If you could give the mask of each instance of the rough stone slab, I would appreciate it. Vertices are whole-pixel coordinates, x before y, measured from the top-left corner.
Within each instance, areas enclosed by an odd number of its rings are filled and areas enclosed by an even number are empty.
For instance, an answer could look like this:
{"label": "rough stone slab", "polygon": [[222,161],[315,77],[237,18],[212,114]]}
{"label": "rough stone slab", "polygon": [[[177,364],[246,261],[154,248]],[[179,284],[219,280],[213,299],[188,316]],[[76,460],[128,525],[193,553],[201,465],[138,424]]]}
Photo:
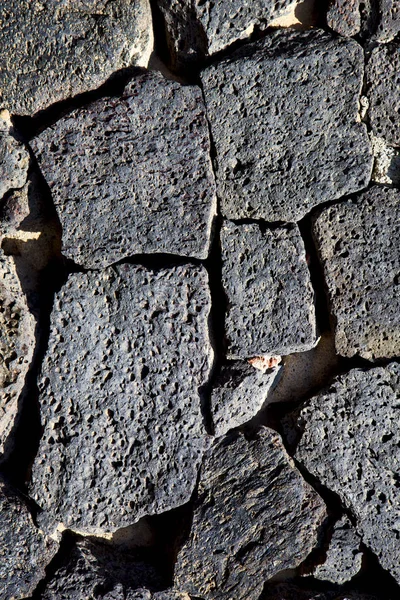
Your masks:
{"label": "rough stone slab", "polygon": [[[23,144],[16,139],[10,119],[9,114],[5,111],[0,111],[0,201],[9,190],[21,188],[26,182],[29,163],[29,153]],[[1,68],[0,70],[0,79],[1,77]]]}
{"label": "rough stone slab", "polygon": [[361,570],[363,553],[360,550],[360,538],[354,530],[348,517],[344,516],[335,523],[325,561],[322,565],[317,566],[313,574],[316,578],[332,582],[338,584],[342,584],[352,579]]}
{"label": "rough stone slab", "polygon": [[372,51],[371,56],[366,68],[367,88],[367,94],[369,102],[369,109],[368,113],[373,133],[376,137],[381,137],[389,144],[395,146],[400,146],[400,122],[399,118],[400,104],[400,98],[398,92],[400,84],[400,44],[391,43],[387,45],[379,45]]}
{"label": "rough stone slab", "polygon": [[338,354],[350,357],[357,354],[368,359],[400,356],[400,298],[398,290],[400,266],[400,194],[398,190],[374,186],[354,201],[347,201],[325,209],[316,220],[313,227],[313,232],[324,271],[330,305],[335,324],[335,344]]}
{"label": "rough stone slab", "polygon": [[150,4],[148,0],[112,0],[74,0],[71,4],[68,0],[45,2],[34,0],[4,0],[0,12],[0,43],[2,50],[0,62],[0,106],[8,109],[12,114],[29,115],[46,108],[53,103],[99,87],[116,71],[134,64],[146,67],[153,48],[153,36]]}
{"label": "rough stone slab", "polygon": [[297,226],[264,231],[259,224],[249,224],[237,225],[231,222],[226,222],[221,229],[221,240],[223,264],[222,271],[222,279],[228,304],[225,326],[228,343],[228,354],[230,358],[245,358],[257,355],[282,355],[309,350],[316,344],[316,329],[312,287],[306,260],[304,245]]}
{"label": "rough stone slab", "polygon": [[216,154],[217,189],[223,215],[231,219],[250,218],[262,218],[268,221],[295,221],[300,219],[316,205],[362,189],[368,184],[372,168],[372,153],[365,125],[359,121],[358,107],[363,77],[364,61],[362,48],[355,41],[334,37],[319,30],[300,31],[283,30],[272,33],[256,43],[245,46],[227,58],[207,68],[201,75]]}
{"label": "rough stone slab", "polygon": [[45,575],[45,568],[53,557],[59,547],[55,541],[44,536],[35,526],[26,506],[16,492],[0,482],[0,597],[5,599],[24,598],[31,595],[39,582]]}
{"label": "rough stone slab", "polygon": [[391,362],[386,368],[380,367],[368,371],[354,370],[336,379],[328,390],[312,399],[307,407],[301,411],[300,424],[305,429],[296,453],[297,459],[325,486],[339,495],[344,505],[351,510],[356,519],[357,529],[363,541],[376,555],[382,567],[386,569],[400,582],[400,552],[398,539],[400,534],[399,482],[400,458],[400,433],[398,425],[398,409],[400,405],[400,364]]}
{"label": "rough stone slab", "polygon": [[360,0],[331,0],[327,13],[327,23],[330,28],[344,36],[353,36],[360,32],[361,26]]}
{"label": "rough stone slab", "polygon": [[189,539],[178,555],[175,571],[175,588],[193,595],[212,600],[232,599],[241,600],[258,600],[265,581],[280,571],[298,566],[308,555],[316,542],[319,527],[326,514],[323,501],[302,478],[286,453],[278,434],[263,427],[253,440],[246,440],[242,434],[222,438],[207,452],[201,471],[197,503],[195,507],[192,528]]}
{"label": "rough stone slab", "polygon": [[365,0],[361,3],[360,0],[331,0],[327,15],[327,24],[335,31],[344,36],[352,36],[360,33],[362,38],[385,43],[392,41],[400,31],[400,4],[399,0]]}
{"label": "rough stone slab", "polygon": [[255,368],[245,361],[232,361],[222,367],[220,375],[216,380],[210,398],[211,411],[214,427],[214,434],[218,437],[227,433],[230,429],[240,426],[252,418],[262,407],[279,372],[278,368],[270,369],[265,372]]}
{"label": "rough stone slab", "polygon": [[139,74],[128,84],[122,97],[102,99],[63,118],[32,141],[32,147],[53,195],[63,230],[63,252],[67,257],[88,268],[104,267],[125,257],[140,253],[165,252],[204,259],[208,255],[212,222],[216,209],[215,183],[211,165],[209,133],[201,91],[197,86],[184,86],[165,79],[158,72]]}
{"label": "rough stone slab", "polygon": [[379,600],[377,597],[353,591],[348,591],[341,593],[334,589],[330,590],[319,591],[305,588],[289,583],[280,583],[276,584],[272,583],[267,583],[265,587],[264,592],[260,600]]}
{"label": "rough stone slab", "polygon": [[384,139],[371,135],[371,140],[374,156],[374,168],[372,174],[372,180],[378,183],[400,186],[400,152],[398,148],[394,148],[386,143]]}
{"label": "rough stone slab", "polygon": [[374,37],[378,42],[391,42],[400,32],[400,0],[379,0],[378,8],[379,20]]}
{"label": "rough stone slab", "polygon": [[92,534],[112,531],[130,525],[143,516],[167,511],[188,501],[195,485],[198,470],[207,442],[201,415],[199,388],[207,382],[212,356],[207,324],[210,302],[207,273],[203,267],[182,266],[154,271],[141,266],[125,264],[99,273],[72,274],[55,299],[48,350],[43,364],[40,385],[41,418],[44,429],[32,474],[31,495],[46,512],[39,517],[42,529],[53,532],[58,522],[74,530]]}

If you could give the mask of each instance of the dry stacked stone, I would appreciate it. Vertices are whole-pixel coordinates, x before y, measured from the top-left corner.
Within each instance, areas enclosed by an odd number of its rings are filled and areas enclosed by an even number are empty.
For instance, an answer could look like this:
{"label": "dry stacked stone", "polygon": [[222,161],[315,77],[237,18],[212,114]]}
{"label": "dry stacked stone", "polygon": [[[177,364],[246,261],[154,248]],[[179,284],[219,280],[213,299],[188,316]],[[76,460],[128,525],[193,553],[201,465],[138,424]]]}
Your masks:
{"label": "dry stacked stone", "polygon": [[330,0],[327,15],[327,24],[335,31],[344,36],[353,36],[358,34],[374,42],[387,43],[394,39],[400,31],[400,0]]}
{"label": "dry stacked stone", "polygon": [[10,119],[9,113],[3,110],[0,114],[0,202],[8,191],[21,188],[26,182],[29,163],[29,155],[27,150],[23,144],[16,139]]}

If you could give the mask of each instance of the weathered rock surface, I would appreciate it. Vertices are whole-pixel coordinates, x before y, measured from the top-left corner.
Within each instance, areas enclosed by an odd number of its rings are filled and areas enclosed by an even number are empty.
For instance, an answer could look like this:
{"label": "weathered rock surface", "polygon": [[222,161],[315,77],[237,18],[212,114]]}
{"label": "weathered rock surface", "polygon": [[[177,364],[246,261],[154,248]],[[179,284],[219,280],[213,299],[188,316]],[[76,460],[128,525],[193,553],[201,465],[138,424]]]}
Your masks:
{"label": "weathered rock surface", "polygon": [[374,166],[372,174],[372,180],[378,183],[400,186],[400,153],[399,149],[388,145],[384,139],[371,135],[371,140],[374,156]]}
{"label": "weathered rock surface", "polygon": [[349,36],[353,36],[360,32],[361,25],[360,0],[331,0],[327,13],[327,23],[330,28],[342,35]]}
{"label": "weathered rock surface", "polygon": [[0,62],[0,105],[14,114],[30,115],[49,106],[53,103],[99,87],[116,71],[134,64],[146,67],[153,48],[153,36],[150,3],[146,0],[115,0],[111,2],[103,0],[47,2],[20,0],[5,0],[0,10],[0,39],[2,50]]}
{"label": "weathered rock surface", "polygon": [[200,87],[184,86],[165,79],[158,73],[140,73],[128,84],[122,97],[102,99],[63,118],[32,141],[32,147],[53,195],[63,230],[63,252],[69,258],[89,268],[103,267],[133,254],[163,252],[205,259],[208,254],[212,222],[216,209],[215,183],[211,165],[209,133]]}
{"label": "weathered rock surface", "polygon": [[52,532],[57,524],[88,533],[110,532],[133,523],[143,516],[169,510],[188,501],[195,485],[198,470],[207,441],[202,422],[199,389],[207,381],[212,357],[207,325],[210,302],[206,270],[201,267],[183,266],[153,271],[140,266],[124,264],[100,273],[72,274],[56,297],[47,354],[44,360],[40,390],[41,413],[44,430],[32,475],[31,494],[45,511],[39,516],[41,528]]}
{"label": "weathered rock surface", "polygon": [[391,43],[387,45],[379,45],[372,51],[371,56],[366,68],[367,88],[367,94],[369,101],[369,110],[368,112],[372,130],[375,136],[383,138],[389,144],[396,146],[400,146],[400,122],[399,118],[400,104],[400,98],[398,92],[400,84],[400,44]]}
{"label": "weathered rock surface", "polygon": [[45,575],[45,568],[58,549],[58,545],[55,541],[45,537],[35,526],[27,508],[18,495],[0,481],[0,596],[5,599],[24,598],[31,595],[38,583]]}
{"label": "weathered rock surface", "polygon": [[322,500],[302,478],[286,453],[278,434],[263,427],[254,440],[246,440],[243,435],[227,436],[216,442],[207,453],[202,468],[191,533],[188,541],[179,554],[175,570],[175,587],[192,595],[212,600],[228,599],[247,600],[258,599],[266,580],[282,570],[296,567],[307,557],[316,542],[319,527],[326,514]]}
{"label": "weathered rock surface", "polygon": [[330,590],[320,591],[299,587],[297,585],[289,583],[281,583],[277,584],[272,583],[265,585],[265,590],[260,600],[379,600],[377,597],[353,591],[348,591],[341,593],[334,589]]}
{"label": "weathered rock surface", "polygon": [[220,375],[216,380],[211,395],[210,402],[215,436],[223,436],[228,430],[241,425],[252,418],[261,408],[266,400],[269,392],[279,372],[278,368],[270,369],[265,372],[255,368],[245,361],[232,361],[222,367]]}
{"label": "weathered rock surface", "polygon": [[354,530],[348,517],[345,516],[335,523],[326,557],[325,562],[317,567],[313,573],[316,578],[339,584],[343,584],[351,579],[360,571],[362,564],[362,559],[363,555],[360,549],[360,538]]}
{"label": "weathered rock surface", "polygon": [[388,42],[394,39],[400,31],[400,5],[399,0],[365,0],[361,3],[360,0],[331,0],[327,15],[327,23],[334,31],[346,36],[351,36],[359,34],[364,38],[369,38],[374,41],[383,42]]}
{"label": "weathered rock surface", "polygon": [[0,111],[0,201],[9,190],[21,188],[26,182],[29,163],[29,155],[27,150],[22,143],[17,140],[13,133],[13,128],[7,111]]}
{"label": "weathered rock surface", "polygon": [[337,493],[346,507],[350,508],[356,519],[357,529],[364,543],[376,554],[381,565],[400,581],[400,559],[398,538],[400,534],[400,510],[398,500],[400,453],[400,435],[398,425],[398,408],[400,404],[400,364],[392,363],[384,368],[375,368],[368,371],[354,370],[345,375],[338,377],[327,391],[312,399],[307,407],[302,410],[300,423],[305,429],[296,454],[298,460],[329,489]]}
{"label": "weathered rock surface", "polygon": [[345,357],[357,354],[367,359],[400,356],[400,298],[397,288],[399,282],[400,260],[400,194],[397,190],[383,187],[373,187],[354,201],[347,201],[325,209],[315,221],[313,231],[325,276],[331,308],[335,323],[335,343],[337,352]]}
{"label": "weathered rock surface", "polygon": [[231,219],[248,218],[262,218],[268,221],[288,221],[299,220],[315,205],[358,191],[368,184],[372,168],[372,153],[365,125],[359,121],[358,106],[363,76],[363,50],[356,42],[334,37],[318,30],[303,31],[283,30],[272,33],[259,42],[245,46],[218,63],[207,68],[201,75],[216,154],[217,189],[223,215]]}
{"label": "weathered rock surface", "polygon": [[228,343],[228,355],[232,358],[244,358],[262,354],[275,355],[283,355],[308,350],[316,344],[316,329],[312,287],[306,260],[304,245],[297,226],[264,231],[259,224],[249,224],[237,225],[231,222],[226,222],[221,229],[221,240],[223,264],[222,271],[222,278],[228,305],[225,326]]}

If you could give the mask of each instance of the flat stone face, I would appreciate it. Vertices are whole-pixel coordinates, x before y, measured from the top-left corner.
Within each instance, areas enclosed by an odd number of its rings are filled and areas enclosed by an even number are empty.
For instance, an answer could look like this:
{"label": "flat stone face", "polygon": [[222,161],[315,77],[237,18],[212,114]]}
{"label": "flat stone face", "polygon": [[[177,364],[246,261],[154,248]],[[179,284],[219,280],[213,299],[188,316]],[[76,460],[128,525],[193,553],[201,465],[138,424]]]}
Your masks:
{"label": "flat stone face", "polygon": [[400,268],[400,194],[397,190],[383,187],[373,187],[354,201],[347,201],[325,209],[316,220],[313,227],[313,232],[324,271],[330,305],[334,320],[336,350],[340,355],[350,357],[357,354],[368,359],[399,356],[400,352],[400,299],[397,287]]}
{"label": "flat stone face", "polygon": [[[21,188],[26,182],[29,163],[29,153],[22,143],[17,140],[13,134],[12,125],[7,111],[0,111],[0,201],[9,190]],[[1,68],[0,70],[0,79],[1,77]]]}
{"label": "flat stone face", "polygon": [[279,372],[278,368],[270,369],[265,372],[255,368],[245,361],[232,361],[222,367],[221,372],[216,380],[212,390],[210,401],[215,436],[223,436],[228,430],[239,426],[250,420],[261,408],[267,398],[270,389]]}
{"label": "flat stone face", "polygon": [[0,482],[0,596],[5,599],[24,598],[31,595],[41,579],[45,577],[45,568],[52,559],[58,548],[58,544],[45,536],[36,528],[26,507],[16,493]]}
{"label": "flat stone face", "polygon": [[193,595],[212,600],[217,599],[255,600],[259,598],[265,581],[280,571],[296,567],[307,557],[316,542],[319,527],[326,514],[322,500],[302,478],[285,451],[279,436],[271,430],[262,428],[254,440],[246,440],[242,434],[221,438],[207,453],[202,467],[197,500],[190,537],[178,555],[175,571],[175,588]]}
{"label": "flat stone face", "polygon": [[276,584],[272,583],[267,583],[262,596],[262,600],[379,600],[377,597],[353,591],[346,590],[346,592],[342,593],[332,587],[332,589],[322,591],[315,589],[314,590],[296,586],[295,584],[285,583],[280,583]]}
{"label": "flat stone face", "polygon": [[368,371],[354,370],[336,379],[327,391],[312,399],[306,408],[302,409],[300,423],[305,429],[295,456],[325,487],[339,495],[342,501],[355,517],[357,530],[363,541],[376,555],[383,568],[387,569],[396,580],[400,581],[400,552],[398,543],[400,516],[398,497],[400,461],[400,434],[398,424],[398,410],[400,398],[400,364],[392,363],[385,368],[375,368]]}
{"label": "flat stone face", "polygon": [[327,552],[325,562],[321,565],[317,566],[313,574],[316,578],[338,584],[342,584],[352,579],[361,570],[363,554],[360,550],[360,537],[356,534],[348,517],[344,516],[334,525],[332,536]]}
{"label": "flat stone face", "polygon": [[355,35],[360,32],[361,25],[360,0],[331,0],[327,13],[327,23],[330,28],[342,35],[349,36]]}
{"label": "flat stone face", "polygon": [[362,38],[368,38],[372,41],[384,42],[384,43],[392,41],[400,31],[400,5],[399,0],[366,0],[362,2],[359,0],[331,0],[327,14],[327,24],[335,31],[342,35],[349,36],[360,34]]}
{"label": "flat stone face", "polygon": [[367,94],[370,104],[368,113],[372,129],[375,136],[383,138],[389,144],[396,146],[400,146],[400,123],[399,119],[400,103],[400,98],[398,92],[400,84],[400,45],[394,43],[386,45],[379,45],[372,51],[371,56],[366,68],[367,86]]}
{"label": "flat stone face", "polygon": [[308,350],[316,344],[315,314],[310,276],[306,262],[305,249],[297,226],[262,231],[259,224],[236,225],[227,221],[221,229],[221,240],[223,264],[222,279],[227,299],[227,312],[225,326],[228,345],[228,355],[233,358],[244,358],[262,354],[275,355],[283,355]]}
{"label": "flat stone face", "polygon": [[212,222],[216,209],[215,183],[211,166],[209,134],[201,91],[197,86],[184,86],[164,79],[161,74],[153,72],[138,75],[128,84],[122,97],[102,99],[63,118],[32,141],[32,147],[51,190],[63,229],[63,254],[87,268],[100,268],[137,253],[170,253],[205,259],[208,254]]}
{"label": "flat stone face", "polygon": [[250,218],[262,218],[268,221],[298,221],[316,205],[362,189],[368,184],[372,168],[372,154],[365,124],[359,123],[358,106],[363,76],[364,61],[362,48],[355,42],[331,36],[319,30],[302,31],[283,30],[273,32],[260,41],[243,47],[227,58],[207,68],[201,75],[216,154],[217,188],[223,215],[231,219]]}
{"label": "flat stone face", "polygon": [[210,305],[206,269],[189,265],[154,271],[138,266],[125,264],[100,273],[72,274],[56,298],[51,320],[51,332],[40,383],[41,418],[44,429],[32,474],[31,495],[46,512],[39,517],[41,528],[52,532],[59,522],[69,528],[87,533],[109,532],[136,522],[140,517],[169,510],[188,501],[193,490],[206,442],[200,406],[199,388],[206,383],[211,365],[212,352],[208,336],[207,322]]}
{"label": "flat stone face", "polygon": [[153,36],[150,3],[146,0],[115,0],[111,3],[106,0],[76,0],[72,3],[67,0],[43,2],[36,0],[4,0],[0,10],[0,44],[2,48],[0,63],[0,105],[14,114],[29,115],[46,108],[53,103],[99,87],[117,70],[136,64],[146,67],[153,47]]}

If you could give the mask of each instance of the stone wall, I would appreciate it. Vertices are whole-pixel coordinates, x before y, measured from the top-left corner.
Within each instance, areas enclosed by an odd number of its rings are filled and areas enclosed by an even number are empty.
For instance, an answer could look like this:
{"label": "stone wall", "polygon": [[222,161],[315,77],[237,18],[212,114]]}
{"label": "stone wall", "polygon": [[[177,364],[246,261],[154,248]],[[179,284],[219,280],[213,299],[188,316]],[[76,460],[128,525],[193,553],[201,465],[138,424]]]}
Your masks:
{"label": "stone wall", "polygon": [[0,599],[13,600],[394,600],[400,598],[400,291],[400,75],[400,6],[397,0],[352,1],[230,0],[5,0],[0,8],[0,506]]}

